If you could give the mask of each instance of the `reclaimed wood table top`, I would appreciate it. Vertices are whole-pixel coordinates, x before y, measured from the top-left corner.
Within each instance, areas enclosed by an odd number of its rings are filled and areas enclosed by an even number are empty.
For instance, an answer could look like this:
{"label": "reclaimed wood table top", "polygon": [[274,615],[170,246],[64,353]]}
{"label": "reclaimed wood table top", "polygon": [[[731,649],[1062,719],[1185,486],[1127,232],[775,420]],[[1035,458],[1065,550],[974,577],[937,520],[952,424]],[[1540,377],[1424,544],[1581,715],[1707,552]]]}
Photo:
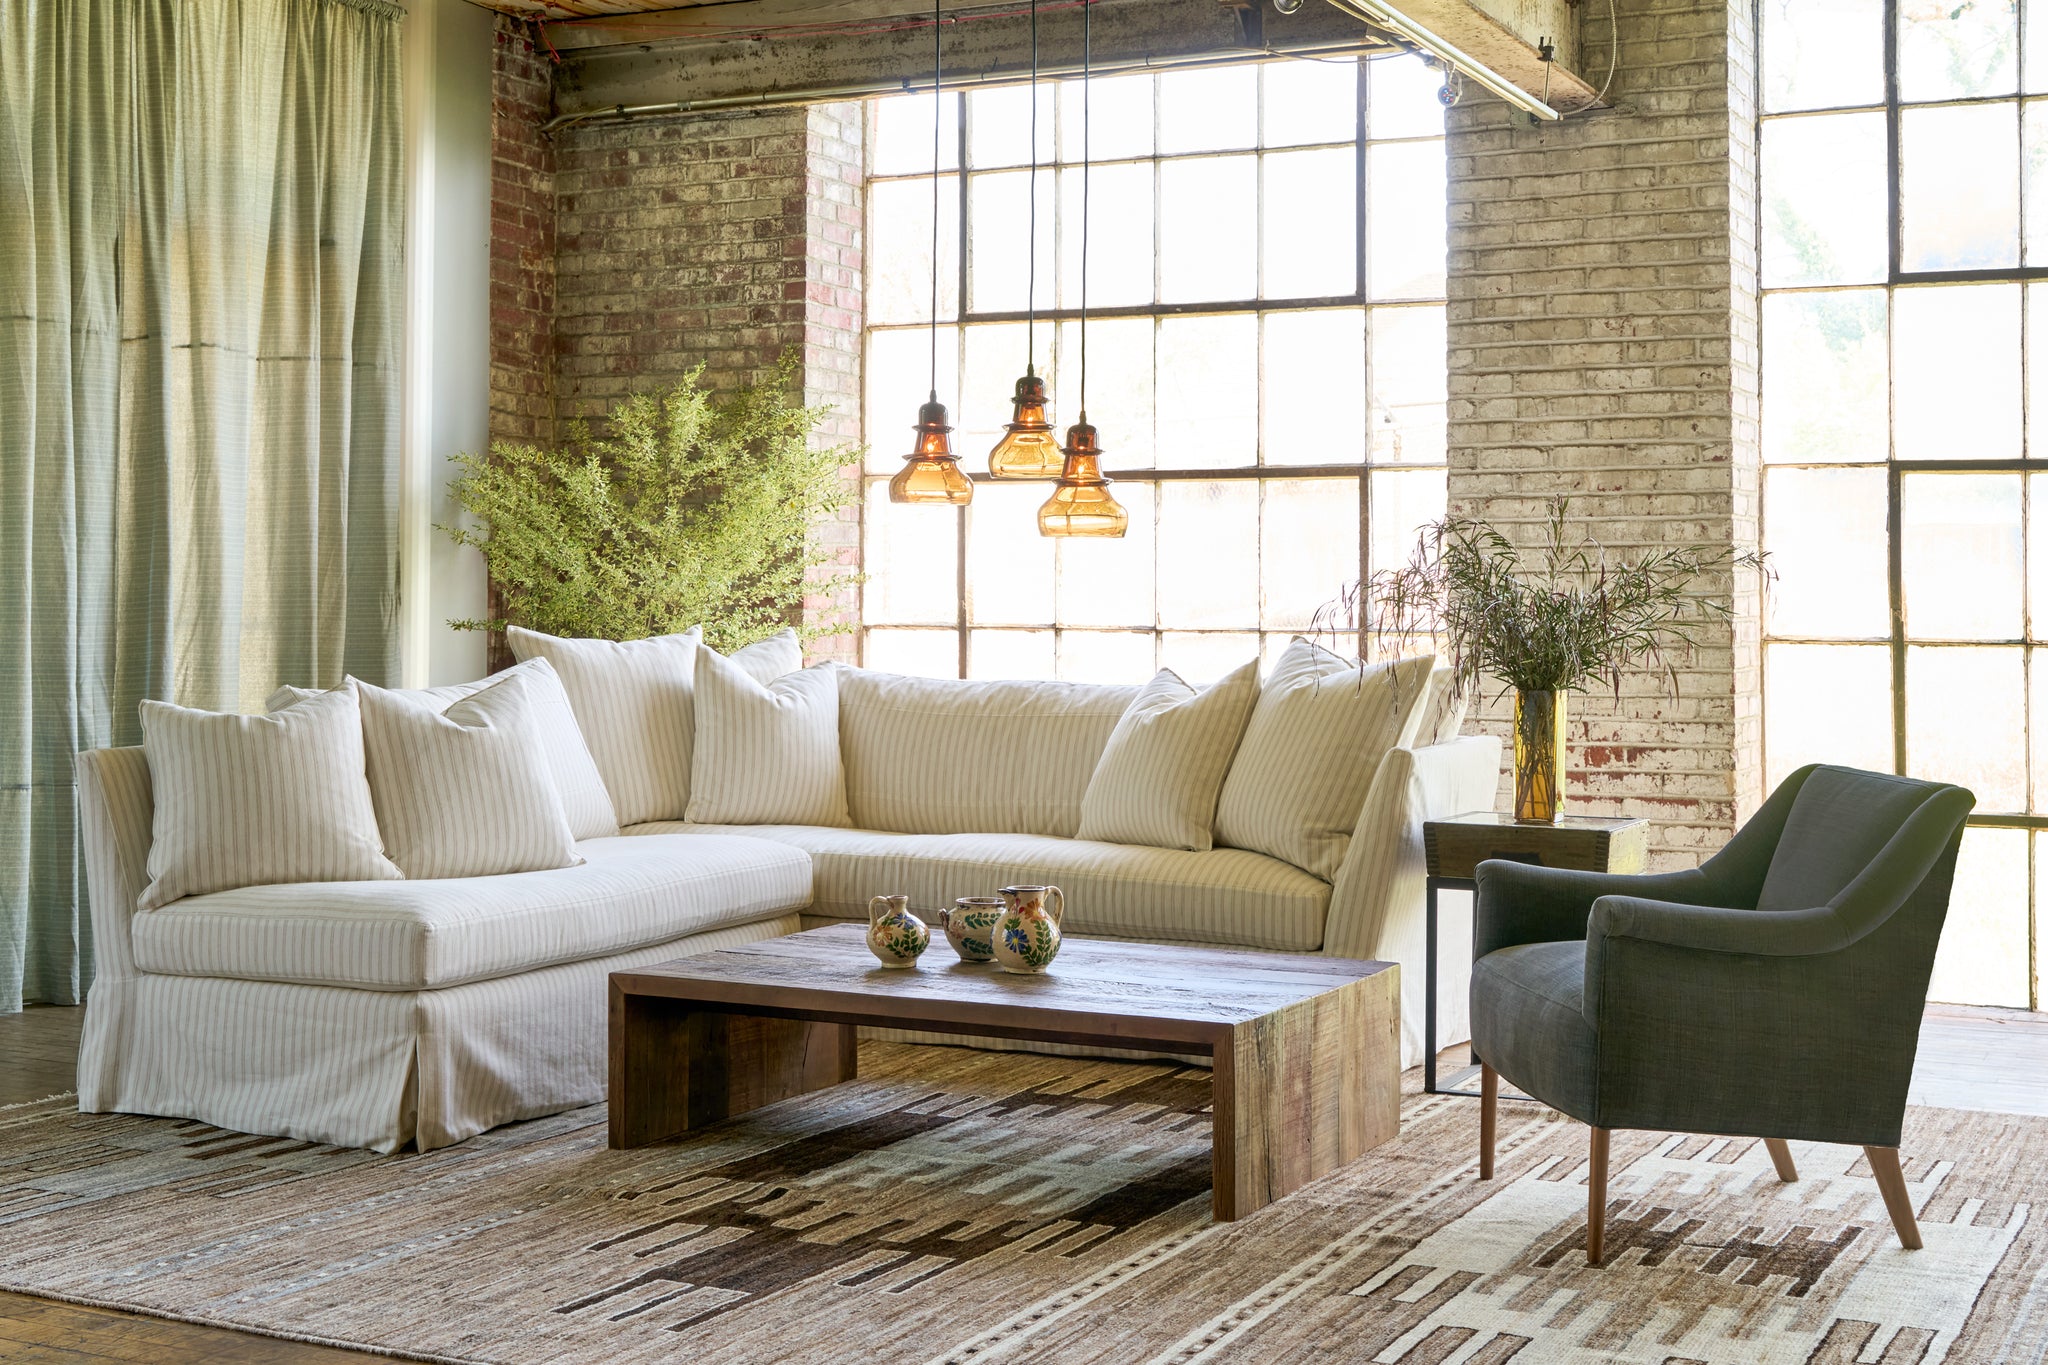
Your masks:
{"label": "reclaimed wood table top", "polygon": [[960,1031],[980,1026],[1004,1032],[1207,1052],[1245,1023],[1394,968],[1390,963],[1333,957],[1070,938],[1046,974],[1009,974],[990,964],[962,964],[941,941],[932,946],[914,969],[882,969],[865,947],[865,926],[850,922],[613,974],[614,987],[628,994],[691,1001],[744,1013],[781,1014],[881,1026],[937,1025]]}

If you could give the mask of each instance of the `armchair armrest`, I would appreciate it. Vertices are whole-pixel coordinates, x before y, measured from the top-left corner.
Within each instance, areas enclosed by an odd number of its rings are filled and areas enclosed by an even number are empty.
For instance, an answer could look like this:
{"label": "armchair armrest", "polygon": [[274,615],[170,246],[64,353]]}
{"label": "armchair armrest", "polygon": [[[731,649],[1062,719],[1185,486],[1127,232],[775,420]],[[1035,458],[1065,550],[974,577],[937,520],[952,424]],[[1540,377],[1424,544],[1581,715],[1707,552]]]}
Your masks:
{"label": "armchair armrest", "polygon": [[1482,861],[1476,872],[1474,960],[1503,948],[1529,943],[1582,939],[1587,936],[1589,919],[1595,902],[1605,896],[1639,897],[1684,904],[1702,904],[1712,900],[1713,882],[1698,869],[1651,875],[1610,874],[1558,869],[1502,860]]}

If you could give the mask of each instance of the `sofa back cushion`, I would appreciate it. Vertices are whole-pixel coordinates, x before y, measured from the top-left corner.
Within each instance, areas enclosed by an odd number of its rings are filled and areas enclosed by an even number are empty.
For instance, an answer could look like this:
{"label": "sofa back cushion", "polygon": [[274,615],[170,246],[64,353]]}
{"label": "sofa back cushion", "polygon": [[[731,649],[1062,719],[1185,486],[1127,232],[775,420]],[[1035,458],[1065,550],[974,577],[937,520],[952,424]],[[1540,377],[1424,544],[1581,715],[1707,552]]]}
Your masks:
{"label": "sofa back cushion", "polygon": [[300,882],[398,879],[404,874],[384,854],[369,784],[357,692],[347,685],[268,717],[205,712],[145,699],[139,709],[155,800],[152,838],[147,864],[150,880],[137,905],[145,911],[191,896],[246,886]]}
{"label": "sofa back cushion", "polygon": [[1082,799],[1109,737],[1140,688],[1045,681],[962,681],[911,677],[847,668],[840,677],[840,734],[851,820],[859,828],[910,833],[1022,833],[1073,837],[1079,829]]}
{"label": "sofa back cushion", "polygon": [[1434,660],[1432,655],[1364,667],[1298,637],[1287,646],[1264,683],[1219,799],[1216,824],[1217,843],[1264,853],[1331,881],[1345,858],[1366,794],[1382,759],[1408,729],[1411,714],[1422,704]]}
{"label": "sofa back cushion", "polygon": [[1210,850],[1218,796],[1259,694],[1259,664],[1255,658],[1210,687],[1197,691],[1170,669],[1160,671],[1129,706],[1113,732],[1084,795],[1079,838],[1196,851]]}
{"label": "sofa back cushion", "polygon": [[696,736],[688,820],[701,824],[780,824],[846,826],[848,821],[838,730],[838,665],[828,663],[792,672],[763,683],[736,662],[705,646],[698,651],[695,682]]}

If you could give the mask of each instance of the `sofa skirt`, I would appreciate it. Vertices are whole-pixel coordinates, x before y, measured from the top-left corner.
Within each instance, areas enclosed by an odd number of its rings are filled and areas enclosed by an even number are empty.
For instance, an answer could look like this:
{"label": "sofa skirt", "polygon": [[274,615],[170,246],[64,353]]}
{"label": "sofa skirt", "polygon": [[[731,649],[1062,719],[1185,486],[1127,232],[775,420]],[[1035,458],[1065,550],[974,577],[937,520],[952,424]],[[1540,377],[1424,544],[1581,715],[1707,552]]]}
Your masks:
{"label": "sofa skirt", "polygon": [[77,1072],[81,1112],[120,1112],[195,1119],[225,1129],[391,1152],[411,1142],[425,1152],[499,1125],[596,1103],[606,1098],[609,973],[793,933],[799,916],[789,914],[744,925],[723,927],[620,954],[432,991],[376,991],[219,978],[142,974],[95,981],[89,996]]}

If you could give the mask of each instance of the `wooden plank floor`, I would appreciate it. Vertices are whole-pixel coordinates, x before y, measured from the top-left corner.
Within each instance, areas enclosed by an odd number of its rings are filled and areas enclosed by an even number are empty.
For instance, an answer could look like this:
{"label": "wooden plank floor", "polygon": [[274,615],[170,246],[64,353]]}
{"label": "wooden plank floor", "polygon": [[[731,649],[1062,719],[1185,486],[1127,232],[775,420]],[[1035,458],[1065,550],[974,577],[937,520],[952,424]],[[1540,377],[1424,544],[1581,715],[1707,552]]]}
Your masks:
{"label": "wooden plank floor", "polygon": [[[0,1293],[0,1360],[45,1365],[79,1365],[84,1362],[147,1362],[151,1365],[338,1365],[383,1357]],[[1915,1103],[2048,1117],[2048,1014],[1932,1005],[1924,1027],[1911,1097]],[[0,1015],[0,1105],[31,1101],[71,1090],[82,1009],[37,1007],[16,1015]],[[1446,1067],[1464,1063],[1463,1045],[1443,1053]]]}

